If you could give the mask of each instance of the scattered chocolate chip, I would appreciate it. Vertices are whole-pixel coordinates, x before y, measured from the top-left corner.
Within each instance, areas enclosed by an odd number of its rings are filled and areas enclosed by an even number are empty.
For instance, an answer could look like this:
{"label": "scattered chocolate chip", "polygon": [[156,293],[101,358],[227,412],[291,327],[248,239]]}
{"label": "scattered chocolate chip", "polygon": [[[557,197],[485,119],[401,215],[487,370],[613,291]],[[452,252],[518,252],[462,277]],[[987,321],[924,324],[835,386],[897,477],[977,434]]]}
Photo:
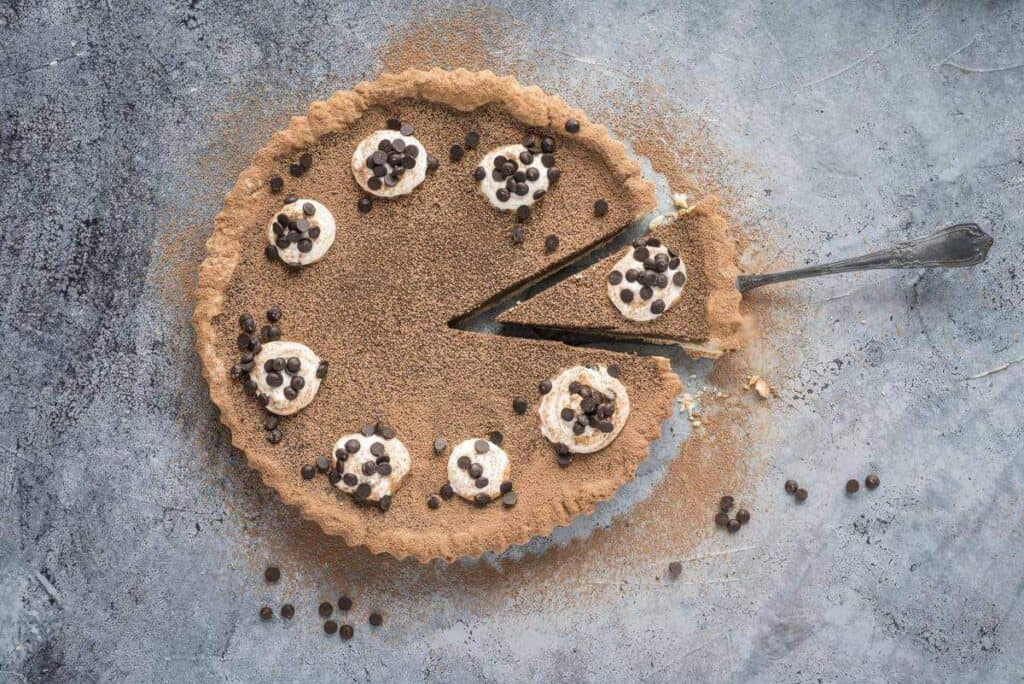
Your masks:
{"label": "scattered chocolate chip", "polygon": [[406,123],[400,127],[399,132],[404,136],[408,137],[413,135],[414,131],[414,127],[410,124]]}
{"label": "scattered chocolate chip", "polygon": [[296,163],[289,164],[289,173],[294,177],[300,177],[304,174],[304,170],[300,164]]}
{"label": "scattered chocolate chip", "polygon": [[510,481],[504,481],[500,484],[499,491],[503,494],[507,493],[513,490],[513,483]]}
{"label": "scattered chocolate chip", "polygon": [[450,500],[454,495],[454,489],[450,483],[446,483],[440,488],[440,492],[441,497],[445,500]]}
{"label": "scattered chocolate chip", "polygon": [[607,201],[603,199],[598,199],[594,204],[594,210],[595,216],[599,217],[603,217],[607,214],[609,209],[609,205]]}
{"label": "scattered chocolate chip", "polygon": [[282,438],[282,432],[278,429],[274,429],[269,432],[267,436],[267,440],[272,444],[276,444],[280,442]]}
{"label": "scattered chocolate chip", "polygon": [[274,615],[271,608],[267,606],[260,607],[259,615],[262,620],[267,621],[272,619]]}
{"label": "scattered chocolate chip", "polygon": [[428,170],[432,172],[437,170],[439,167],[439,161],[435,157],[428,155],[427,158],[427,166]]}
{"label": "scattered chocolate chip", "polygon": [[548,380],[543,380],[539,383],[538,387],[540,394],[544,395],[551,391],[552,387],[552,383]]}
{"label": "scattered chocolate chip", "polygon": [[301,474],[302,478],[306,480],[310,480],[314,478],[316,474],[316,468],[312,465],[307,464],[302,466],[301,470]]}
{"label": "scattered chocolate chip", "polygon": [[714,517],[714,521],[717,526],[724,527],[728,525],[729,519],[728,514],[724,512],[719,511]]}
{"label": "scattered chocolate chip", "polygon": [[523,415],[526,411],[528,407],[528,403],[526,399],[522,397],[514,397],[512,404],[514,412],[519,415]]}
{"label": "scattered chocolate chip", "polygon": [[523,243],[525,239],[525,230],[523,226],[519,225],[515,225],[511,230],[511,240],[513,244],[518,245]]}
{"label": "scattered chocolate chip", "polygon": [[456,144],[451,146],[449,153],[449,156],[452,162],[457,162],[461,161],[464,156],[465,152],[462,146]]}
{"label": "scattered chocolate chip", "polygon": [[784,487],[786,492],[790,494],[794,494],[798,488],[798,483],[794,480],[786,480]]}
{"label": "scattered chocolate chip", "polygon": [[798,502],[802,502],[806,500],[809,494],[807,490],[803,488],[798,488],[795,493],[795,497]]}
{"label": "scattered chocolate chip", "polygon": [[880,477],[876,474],[869,474],[865,479],[865,485],[867,489],[872,490],[876,489],[880,484]]}
{"label": "scattered chocolate chip", "polygon": [[386,512],[391,507],[392,499],[392,495],[383,495],[378,502],[378,507],[382,512]]}
{"label": "scattered chocolate chip", "polygon": [[351,625],[345,624],[340,627],[339,633],[342,640],[348,640],[352,638],[354,634],[354,629]]}
{"label": "scattered chocolate chip", "polygon": [[748,523],[750,519],[750,513],[745,509],[739,509],[736,514],[736,519],[742,526]]}
{"label": "scattered chocolate chip", "polygon": [[328,361],[321,361],[318,366],[316,372],[316,376],[319,380],[325,378],[328,372],[329,366]]}
{"label": "scattered chocolate chip", "polygon": [[517,503],[517,496],[516,492],[509,491],[502,494],[502,504],[506,507],[514,507]]}
{"label": "scattered chocolate chip", "polygon": [[274,245],[267,244],[264,251],[266,258],[272,260],[277,259],[279,256],[278,248]]}
{"label": "scattered chocolate chip", "polygon": [[573,462],[573,458],[572,454],[567,452],[568,453],[560,453],[556,454],[556,459],[559,466],[564,468],[569,466]]}
{"label": "scattered chocolate chip", "polygon": [[548,136],[542,137],[541,145],[541,149],[543,153],[553,153],[555,150],[555,143],[554,139]]}
{"label": "scattered chocolate chip", "polygon": [[264,422],[264,429],[268,431],[278,428],[280,423],[280,417],[276,415],[268,413],[265,417]]}
{"label": "scattered chocolate chip", "polygon": [[846,482],[845,489],[848,494],[852,494],[857,492],[859,490],[860,486],[859,482],[855,479],[851,479]]}
{"label": "scattered chocolate chip", "polygon": [[360,197],[357,203],[357,208],[360,213],[368,213],[372,208],[372,200],[367,197]]}
{"label": "scattered chocolate chip", "polygon": [[287,619],[292,619],[294,615],[295,610],[293,604],[285,604],[281,607],[280,612],[282,618]]}
{"label": "scattered chocolate chip", "polygon": [[478,166],[474,172],[474,179],[477,181],[481,181],[485,179],[487,174],[485,169],[481,166]]}
{"label": "scattered chocolate chip", "polygon": [[352,599],[347,596],[340,596],[337,602],[338,609],[342,611],[346,611],[350,610],[353,604]]}
{"label": "scattered chocolate chip", "polygon": [[720,500],[719,504],[721,512],[727,512],[731,510],[734,504],[734,499],[730,496],[723,496]]}
{"label": "scattered chocolate chip", "polygon": [[544,245],[546,252],[553,252],[558,248],[559,244],[559,240],[558,236],[554,235],[549,235],[545,238]]}
{"label": "scattered chocolate chip", "polygon": [[441,499],[437,495],[431,494],[428,498],[427,503],[428,507],[435,510],[439,508],[441,504]]}
{"label": "scattered chocolate chip", "polygon": [[531,215],[531,211],[529,206],[525,205],[520,205],[516,210],[516,216],[518,220],[524,222],[528,220]]}
{"label": "scattered chocolate chip", "polygon": [[558,167],[553,166],[548,169],[547,176],[550,182],[556,182],[560,179],[561,171]]}
{"label": "scattered chocolate chip", "polygon": [[275,176],[270,178],[269,185],[271,191],[275,193],[279,192],[283,189],[284,185],[284,179],[280,176]]}
{"label": "scattered chocolate chip", "polygon": [[329,635],[333,635],[338,629],[338,625],[335,621],[331,620],[324,621],[323,628],[324,632]]}
{"label": "scattered chocolate chip", "polygon": [[612,363],[607,366],[607,371],[608,375],[614,378],[619,378],[621,374],[621,369],[620,365],[616,363]]}
{"label": "scattered chocolate chip", "polygon": [[395,118],[388,118],[385,124],[387,129],[397,131],[401,129],[402,125],[399,119]]}
{"label": "scattered chocolate chip", "polygon": [[474,498],[474,503],[479,506],[487,505],[491,500],[489,495],[485,493],[478,493]]}
{"label": "scattered chocolate chip", "polygon": [[274,566],[270,566],[265,569],[264,576],[266,581],[270,583],[275,583],[280,579],[281,575],[279,568]]}
{"label": "scattered chocolate chip", "polygon": [[333,605],[329,602],[323,602],[319,604],[318,610],[318,614],[322,617],[326,618],[331,616],[333,612]]}
{"label": "scattered chocolate chip", "polygon": [[443,437],[439,437],[434,441],[433,446],[434,453],[439,455],[445,451],[448,444],[447,440]]}
{"label": "scattered chocolate chip", "polygon": [[728,521],[727,528],[728,532],[733,533],[737,532],[740,529],[741,525],[739,521],[735,519],[731,519]]}
{"label": "scattered chocolate chip", "polygon": [[381,614],[376,612],[372,612],[369,617],[369,623],[371,626],[378,627],[383,624],[383,618]]}
{"label": "scattered chocolate chip", "polygon": [[479,439],[474,442],[474,449],[476,453],[481,454],[487,453],[490,447],[489,443],[485,440]]}
{"label": "scattered chocolate chip", "polygon": [[360,431],[363,436],[368,437],[373,436],[376,432],[376,424],[367,424],[362,427]]}
{"label": "scattered chocolate chip", "polygon": [[659,299],[651,303],[650,309],[653,314],[660,314],[664,312],[666,308],[665,302]]}
{"label": "scattered chocolate chip", "polygon": [[308,171],[312,166],[312,155],[309,153],[302,153],[299,158],[299,164],[304,171]]}
{"label": "scattered chocolate chip", "polygon": [[479,134],[475,131],[471,131],[466,134],[464,142],[466,149],[473,149],[479,144],[480,138]]}
{"label": "scattered chocolate chip", "polygon": [[669,563],[668,570],[669,576],[673,579],[678,578],[681,574],[682,570],[682,566],[681,562],[677,561],[673,561]]}
{"label": "scattered chocolate chip", "polygon": [[500,447],[503,442],[503,433],[497,430],[491,431],[488,435],[490,442]]}

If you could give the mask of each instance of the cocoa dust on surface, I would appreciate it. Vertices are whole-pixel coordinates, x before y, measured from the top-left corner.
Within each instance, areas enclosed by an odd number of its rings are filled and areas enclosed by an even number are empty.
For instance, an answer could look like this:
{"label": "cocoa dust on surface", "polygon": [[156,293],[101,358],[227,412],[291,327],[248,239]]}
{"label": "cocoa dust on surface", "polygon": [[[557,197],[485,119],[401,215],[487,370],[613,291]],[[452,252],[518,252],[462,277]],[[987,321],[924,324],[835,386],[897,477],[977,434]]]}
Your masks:
{"label": "cocoa dust on surface", "polygon": [[[234,510],[250,538],[239,545],[256,578],[269,560],[281,565],[287,576],[314,575],[320,587],[359,587],[365,595],[385,596],[411,619],[430,609],[417,599],[430,591],[455,603],[456,611],[469,605],[482,611],[518,607],[530,586],[530,610],[569,599],[582,601],[612,591],[592,577],[661,574],[663,561],[684,556],[709,535],[721,533],[710,524],[716,501],[722,494],[746,492],[765,464],[756,455],[768,432],[770,408],[752,402],[740,389],[746,377],[766,365],[782,368],[781,345],[771,343],[771,335],[783,335],[789,324],[777,315],[781,296],[761,295],[743,304],[751,333],[745,349],[718,360],[710,380],[726,394],[724,398],[705,397],[701,426],[694,429],[648,498],[592,536],[523,560],[421,565],[351,548],[280,503],[275,494],[262,486],[237,453],[212,467],[214,477],[237,483],[225,489],[225,506]],[[706,122],[684,110],[650,82],[633,81],[620,84],[601,101],[577,97],[563,89],[549,88],[573,103],[584,104],[592,119],[608,126],[618,138],[629,141],[675,189],[701,196],[716,193],[741,246],[748,250],[743,263],[772,261],[756,248],[765,238],[749,217],[759,213],[731,183],[747,171],[734,155],[717,143]],[[380,50],[382,72],[414,67],[489,68],[500,74],[512,72],[528,84],[554,62],[537,52],[510,66],[508,51],[495,51],[495,38],[515,43],[519,29],[514,19],[497,10],[479,7],[415,21],[394,30],[387,44]],[[279,125],[281,111],[266,111],[264,102],[235,111],[237,125],[214,126],[210,148],[218,158],[198,173],[196,193],[216,193],[248,163],[249,153],[232,154],[232,140],[244,140],[249,151]],[[166,228],[169,260],[178,262],[157,283],[171,306],[183,304],[182,293],[191,290],[204,241],[212,226],[212,213]],[[756,521],[742,534],[756,534]],[[181,241],[190,247],[173,247]]]}

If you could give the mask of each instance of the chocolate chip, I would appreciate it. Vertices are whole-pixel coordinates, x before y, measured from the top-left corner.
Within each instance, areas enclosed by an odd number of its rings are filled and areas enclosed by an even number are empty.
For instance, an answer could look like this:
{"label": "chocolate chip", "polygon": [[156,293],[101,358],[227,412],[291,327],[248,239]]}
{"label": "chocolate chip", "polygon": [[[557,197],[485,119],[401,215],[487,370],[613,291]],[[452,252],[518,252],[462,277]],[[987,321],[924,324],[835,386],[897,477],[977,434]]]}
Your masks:
{"label": "chocolate chip", "polygon": [[358,477],[353,473],[345,473],[342,477],[342,481],[346,486],[353,487],[358,484]]}
{"label": "chocolate chip", "polygon": [[397,131],[399,131],[402,125],[399,119],[395,118],[388,118],[385,124],[387,129]]}
{"label": "chocolate chip", "polygon": [[549,235],[545,238],[544,245],[546,252],[553,252],[558,248],[559,244],[559,240],[558,236],[554,235]]}
{"label": "chocolate chip", "polygon": [[367,461],[362,464],[361,469],[363,475],[369,477],[375,475],[377,472],[377,464],[372,461]]}
{"label": "chocolate chip", "polygon": [[500,447],[503,442],[503,433],[497,430],[491,431],[488,435],[490,442]]}
{"label": "chocolate chip", "polygon": [[607,201],[603,199],[598,199],[594,204],[594,210],[595,216],[600,217],[604,217],[607,213],[609,209],[609,206]]}
{"label": "chocolate chip", "polygon": [[484,477],[480,477],[475,480],[475,485],[478,489],[482,489],[486,487],[489,483],[488,478]]}
{"label": "chocolate chip", "polygon": [[555,159],[553,154],[543,154],[541,157],[541,164],[546,168],[554,167]]}
{"label": "chocolate chip", "polygon": [[449,500],[453,497],[454,493],[454,489],[450,483],[446,483],[440,488],[440,492],[441,497],[445,500]]}
{"label": "chocolate chip", "polygon": [[336,470],[332,470],[328,472],[328,480],[332,485],[336,485],[341,479],[341,474]]}
{"label": "chocolate chip", "polygon": [[479,134],[475,131],[471,131],[466,134],[464,141],[466,149],[473,149],[479,144],[480,138]]}
{"label": "chocolate chip", "polygon": [[278,249],[275,245],[268,245],[264,249],[264,253],[266,258],[272,260],[279,258],[279,254]]}
{"label": "chocolate chip", "polygon": [[468,473],[473,480],[480,478],[483,472],[483,467],[478,463],[472,463],[468,469]]}
{"label": "chocolate chip", "polygon": [[326,456],[321,455],[316,458],[316,466],[317,470],[321,473],[326,473],[330,469],[331,463],[330,459]]}
{"label": "chocolate chip", "polygon": [[502,504],[506,507],[514,507],[517,503],[517,493],[510,491],[502,494]]}
{"label": "chocolate chip", "polygon": [[293,619],[295,610],[293,604],[285,604],[281,607],[280,612],[282,618],[287,619]]}
{"label": "chocolate chip", "polygon": [[734,519],[730,519],[727,524],[727,529],[729,533],[735,533],[740,529],[741,525],[738,520]]}
{"label": "chocolate chip", "polygon": [[363,436],[368,437],[373,436],[376,432],[376,424],[368,424],[361,427],[360,431]]}
{"label": "chocolate chip", "polygon": [[719,505],[721,512],[727,512],[731,510],[734,504],[734,499],[730,496],[723,496],[720,500]]}
{"label": "chocolate chip", "polygon": [[333,607],[331,603],[327,602],[321,602],[318,607],[318,614],[322,617],[326,618],[331,616],[333,612]]}
{"label": "chocolate chip", "polygon": [[316,474],[316,469],[313,465],[307,464],[302,466],[301,470],[301,474],[302,478],[306,480],[310,480],[314,478]]}
{"label": "chocolate chip", "polygon": [[672,279],[673,284],[678,287],[683,285],[685,281],[685,275],[681,271],[673,274]]}
{"label": "chocolate chip", "polygon": [[399,130],[402,135],[408,137],[414,135],[414,127],[410,124],[406,123],[401,126]]}
{"label": "chocolate chip", "polygon": [[551,391],[552,387],[552,384],[550,380],[541,380],[538,386],[538,389],[540,394],[544,395]]}
{"label": "chocolate chip", "polygon": [[439,508],[441,504],[441,499],[437,495],[431,494],[427,500],[427,504],[429,508],[435,510]]}
{"label": "chocolate chip", "polygon": [[634,294],[631,290],[625,289],[620,292],[620,298],[623,302],[628,304],[632,302],[634,298]]}
{"label": "chocolate chip", "polygon": [[328,620],[324,622],[323,627],[324,632],[329,635],[333,635],[338,629],[338,625],[334,620]]}
{"label": "chocolate chip", "polygon": [[429,171],[436,171],[439,167],[439,161],[435,157],[428,155],[427,158],[427,167]]}
{"label": "chocolate chip", "polygon": [[371,626],[378,627],[383,624],[383,618],[381,614],[376,612],[372,612],[369,617],[369,623]]}
{"label": "chocolate chip", "polygon": [[678,561],[673,561],[669,563],[668,570],[669,575],[672,579],[676,579],[681,575],[682,569],[682,563]]}
{"label": "chocolate chip", "polygon": [[644,285],[640,290],[640,297],[645,300],[650,300],[653,296],[653,290],[651,287]]}
{"label": "chocolate chip", "polygon": [[566,407],[561,410],[561,418],[566,421],[571,421],[575,419],[575,412],[571,407]]}
{"label": "chocolate chip", "polygon": [[291,163],[289,166],[289,173],[294,177],[301,177],[305,171],[301,165],[297,163]]}
{"label": "chocolate chip", "polygon": [[608,365],[606,369],[609,376],[616,378],[620,377],[621,373],[621,369],[620,365],[616,363],[613,363]]}
{"label": "chocolate chip", "polygon": [[474,498],[474,503],[479,506],[483,506],[491,502],[490,495],[481,492],[477,494]]}
{"label": "chocolate chip", "polygon": [[270,566],[265,569],[264,576],[266,581],[270,583],[274,583],[280,580],[281,574],[279,568],[274,566]]}
{"label": "chocolate chip", "polygon": [[357,208],[360,213],[368,213],[372,208],[372,200],[367,197],[360,197],[357,202]]}
{"label": "chocolate chip", "polygon": [[338,609],[346,612],[352,608],[353,602],[351,598],[347,596],[340,596],[337,602]]}
{"label": "chocolate chip", "polygon": [[270,431],[267,435],[267,439],[269,443],[274,444],[279,443],[282,439],[283,435],[279,429],[275,429]]}
{"label": "chocolate chip", "polygon": [[727,513],[719,511],[714,517],[714,521],[716,525],[722,527],[726,527],[729,521],[729,517]]}
{"label": "chocolate chip", "polygon": [[876,489],[880,484],[880,477],[876,474],[869,474],[865,479],[865,485],[867,489],[872,490]]}
{"label": "chocolate chip", "polygon": [[528,407],[528,403],[526,399],[522,397],[514,397],[512,404],[514,412],[519,415],[523,415],[526,411]]}
{"label": "chocolate chip", "polygon": [[[539,180],[540,176],[540,170],[535,167],[531,167],[526,170],[525,175],[526,179],[530,181],[535,181]],[[541,193],[540,197],[543,196],[543,190],[538,190],[537,192]],[[537,194],[535,193],[534,197],[538,198]]]}
{"label": "chocolate chip", "polygon": [[296,399],[299,393],[293,388],[289,386],[284,389],[283,393],[284,397],[290,401]]}
{"label": "chocolate chip", "polygon": [[392,500],[392,495],[383,495],[378,502],[378,508],[383,512],[388,511],[391,506]]}
{"label": "chocolate chip", "polygon": [[555,143],[554,139],[548,136],[542,138],[541,144],[541,148],[542,152],[547,153],[553,153],[555,150]]}
{"label": "chocolate chip", "polygon": [[272,609],[267,606],[262,606],[259,611],[259,615],[262,620],[267,621],[272,619],[274,615]]}
{"label": "chocolate chip", "polygon": [[650,310],[652,313],[657,315],[663,313],[665,310],[665,304],[663,300],[656,300],[650,305]]}
{"label": "chocolate chip", "polygon": [[809,494],[807,490],[803,488],[798,488],[795,493],[795,497],[798,502],[802,502],[806,500]]}
{"label": "chocolate chip", "polygon": [[296,392],[300,391],[304,388],[305,382],[304,377],[297,375],[290,378],[290,388],[296,391]]}
{"label": "chocolate chip", "polygon": [[520,205],[516,210],[516,216],[518,220],[522,221],[526,221],[530,218],[531,212],[530,207],[526,205]]}
{"label": "chocolate chip", "polygon": [[613,270],[607,277],[608,283],[614,286],[620,284],[623,279],[623,274],[617,270]]}
{"label": "chocolate chip", "polygon": [[319,364],[315,373],[316,377],[319,379],[325,378],[328,372],[329,366],[328,362],[322,360]]}
{"label": "chocolate chip", "polygon": [[547,175],[549,182],[556,182],[560,179],[561,171],[558,167],[553,166],[548,169]]}
{"label": "chocolate chip", "polygon": [[464,470],[468,470],[472,464],[472,460],[467,456],[462,456],[457,459],[457,465],[460,469]]}
{"label": "chocolate chip", "polygon": [[474,172],[474,179],[477,181],[481,181],[485,179],[487,175],[486,170],[482,166],[478,166]]}
{"label": "chocolate chip", "polygon": [[745,509],[739,509],[736,514],[736,519],[742,526],[748,523],[750,519],[750,513]]}
{"label": "chocolate chip", "polygon": [[464,156],[465,152],[462,146],[455,144],[457,145],[452,145],[449,151],[449,156],[452,162],[457,162],[461,161]]}
{"label": "chocolate chip", "polygon": [[367,181],[367,187],[372,190],[379,190],[382,188],[383,184],[379,177],[373,176],[375,177],[370,177]]}
{"label": "chocolate chip", "polygon": [[299,160],[300,165],[304,171],[308,171],[312,166],[313,160],[311,154],[307,152],[300,155]]}
{"label": "chocolate chip", "polygon": [[354,636],[354,628],[350,625],[346,624],[341,626],[339,630],[339,634],[341,639],[346,641],[350,639]]}
{"label": "chocolate chip", "polygon": [[279,426],[280,422],[280,417],[273,414],[268,413],[264,420],[264,429],[268,431],[275,429]]}
{"label": "chocolate chip", "polygon": [[448,444],[447,440],[443,437],[439,437],[434,441],[433,446],[434,453],[438,455],[442,453],[446,450]]}
{"label": "chocolate chip", "polygon": [[859,481],[855,479],[851,479],[846,482],[845,489],[848,494],[852,494],[857,492],[860,487]]}
{"label": "chocolate chip", "polygon": [[377,472],[382,476],[389,476],[392,472],[392,468],[389,462],[385,462],[377,463]]}
{"label": "chocolate chip", "polygon": [[270,178],[269,185],[271,191],[275,193],[279,192],[283,189],[284,185],[284,179],[280,176],[275,176]]}
{"label": "chocolate chip", "polygon": [[355,490],[353,494],[357,500],[361,500],[366,498],[370,495],[371,491],[371,486],[367,483],[363,482],[358,485]]}
{"label": "chocolate chip", "polygon": [[574,119],[568,119],[565,124],[565,130],[570,133],[578,133],[580,129],[580,124],[578,120]]}
{"label": "chocolate chip", "polygon": [[482,454],[487,453],[490,447],[489,443],[485,440],[479,439],[474,442],[474,449],[477,454]]}
{"label": "chocolate chip", "polygon": [[560,453],[556,455],[556,460],[558,465],[563,468],[567,467],[573,463],[573,457],[571,453]]}
{"label": "chocolate chip", "polygon": [[798,488],[798,483],[794,480],[786,480],[784,487],[786,492],[790,494],[794,494]]}

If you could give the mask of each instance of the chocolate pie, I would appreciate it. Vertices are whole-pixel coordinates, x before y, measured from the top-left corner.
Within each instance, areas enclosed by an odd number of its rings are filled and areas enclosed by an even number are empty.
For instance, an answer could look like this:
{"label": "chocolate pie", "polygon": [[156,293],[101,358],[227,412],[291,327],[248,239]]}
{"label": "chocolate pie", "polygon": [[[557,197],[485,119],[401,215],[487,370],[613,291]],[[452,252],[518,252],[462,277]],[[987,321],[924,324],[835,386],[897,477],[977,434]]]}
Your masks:
{"label": "chocolate pie", "polygon": [[[655,207],[654,190],[621,144],[561,99],[488,72],[434,70],[389,74],[318,102],[260,149],[226,198],[201,268],[194,321],[205,378],[234,444],[286,502],[345,542],[401,557],[450,559],[501,550],[586,514],[633,477],[682,386],[664,358],[571,347],[557,342],[476,333],[456,328],[451,323],[506,297],[612,237]],[[613,375],[628,396],[594,390],[572,393],[562,402],[574,412],[569,435],[602,444],[593,454],[551,443],[542,432],[539,410],[544,392],[562,372],[581,366]],[[672,239],[687,266],[689,292],[656,323],[666,328],[677,309],[696,325],[685,339],[712,341],[718,333],[704,322],[701,295],[719,296],[718,270],[728,270],[725,251],[712,263],[700,263],[693,240],[680,225]],[[293,353],[275,354],[257,369],[251,358],[262,345],[252,337],[239,347],[239,316],[275,305],[284,311],[284,339],[309,347],[322,360],[314,377],[302,362],[292,374],[286,366]],[[294,266],[270,254],[268,239],[314,239],[298,214],[273,232],[274,217],[297,203],[317,202],[334,219],[334,241],[317,261]],[[580,319],[597,324],[619,313],[607,300],[605,274],[595,274],[593,293],[542,296],[518,310],[541,324],[563,325]],[[266,437],[266,397],[238,378],[240,364],[289,386],[320,380],[316,395],[295,415],[272,416],[277,442]],[[458,483],[449,483],[449,458],[457,464],[468,439],[475,449]],[[380,188],[401,186],[408,193],[383,197]],[[375,136],[378,154],[359,143]],[[486,460],[500,449],[509,463]]]}

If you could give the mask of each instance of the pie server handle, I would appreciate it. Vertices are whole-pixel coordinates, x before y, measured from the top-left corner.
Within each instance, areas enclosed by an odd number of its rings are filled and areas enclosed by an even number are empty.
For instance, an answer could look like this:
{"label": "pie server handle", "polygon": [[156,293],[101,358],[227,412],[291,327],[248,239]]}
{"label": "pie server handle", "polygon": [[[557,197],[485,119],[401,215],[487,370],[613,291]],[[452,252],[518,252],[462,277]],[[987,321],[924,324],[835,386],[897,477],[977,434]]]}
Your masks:
{"label": "pie server handle", "polygon": [[946,227],[932,234],[900,242],[891,248],[848,259],[769,274],[740,275],[737,279],[737,287],[741,293],[762,286],[805,278],[873,269],[901,269],[947,267],[967,267],[985,262],[994,240],[975,223],[965,223]]}

